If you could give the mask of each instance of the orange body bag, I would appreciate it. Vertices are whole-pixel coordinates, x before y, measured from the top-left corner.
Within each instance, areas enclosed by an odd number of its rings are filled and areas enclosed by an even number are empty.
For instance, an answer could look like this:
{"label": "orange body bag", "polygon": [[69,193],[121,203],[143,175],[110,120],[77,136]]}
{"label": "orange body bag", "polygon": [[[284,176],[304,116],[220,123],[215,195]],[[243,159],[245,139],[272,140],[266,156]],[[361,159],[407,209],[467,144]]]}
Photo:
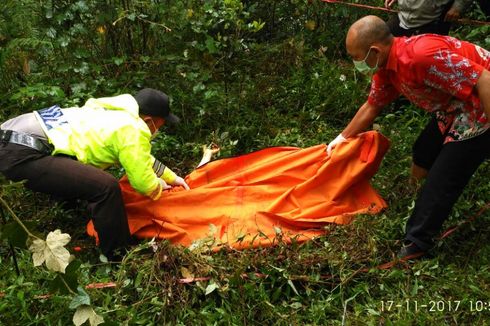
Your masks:
{"label": "orange body bag", "polygon": [[[369,184],[389,146],[389,141],[379,133],[370,130],[337,146],[329,159],[326,154],[326,145],[318,145],[303,149],[292,147],[273,147],[237,157],[222,159],[210,162],[192,172],[185,179],[192,190],[186,191],[179,187],[164,192],[159,200],[153,201],[135,192],[125,178],[121,179],[120,185],[123,193],[131,233],[140,238],[150,238],[167,239],[173,243],[189,246],[206,240],[214,249],[226,244],[237,249],[273,245],[279,233],[285,242],[294,238],[300,242],[325,233],[324,227],[329,223],[344,224],[350,223],[356,214],[374,214],[386,207],[386,203]],[[91,222],[88,227],[89,234],[96,235]]]}

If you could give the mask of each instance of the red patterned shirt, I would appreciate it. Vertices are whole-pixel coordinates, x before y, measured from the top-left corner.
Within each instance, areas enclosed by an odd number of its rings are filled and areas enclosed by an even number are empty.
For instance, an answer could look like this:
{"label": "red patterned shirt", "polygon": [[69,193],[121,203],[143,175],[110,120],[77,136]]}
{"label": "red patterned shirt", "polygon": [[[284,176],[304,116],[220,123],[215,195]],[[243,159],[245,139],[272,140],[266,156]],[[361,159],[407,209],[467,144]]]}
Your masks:
{"label": "red patterned shirt", "polygon": [[378,107],[385,106],[402,94],[413,103],[427,111],[435,113],[441,132],[446,135],[445,142],[467,139],[481,134],[490,128],[490,124],[485,114],[475,87],[476,83],[484,69],[490,70],[490,52],[476,45],[452,37],[430,34],[409,37],[395,37],[386,66],[380,69],[373,77],[368,102]]}

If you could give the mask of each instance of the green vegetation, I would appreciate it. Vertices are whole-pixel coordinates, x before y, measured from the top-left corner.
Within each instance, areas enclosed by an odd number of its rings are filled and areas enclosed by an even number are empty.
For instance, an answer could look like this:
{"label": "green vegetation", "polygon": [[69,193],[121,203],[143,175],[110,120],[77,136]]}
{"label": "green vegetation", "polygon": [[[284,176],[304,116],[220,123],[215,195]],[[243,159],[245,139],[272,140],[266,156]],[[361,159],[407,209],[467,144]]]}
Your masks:
{"label": "green vegetation", "polygon": [[[352,65],[344,50],[344,33],[353,21],[369,12],[314,0],[266,1],[210,0],[163,1],[121,0],[2,0],[0,12],[0,122],[12,116],[57,103],[63,106],[82,104],[89,97],[131,92],[142,87],[152,87],[164,90],[172,96],[172,110],[184,120],[178,128],[165,130],[155,139],[154,154],[180,174],[190,173],[200,158],[201,145],[214,142],[222,146],[221,157],[241,154],[269,146],[287,145],[304,147],[327,142],[335,137],[365,98],[369,81],[354,75]],[[70,268],[75,272],[66,281],[72,286],[103,282],[117,282],[116,288],[86,289],[92,305],[107,325],[197,324],[228,325],[342,325],[486,325],[490,319],[490,310],[479,311],[478,299],[490,304],[490,215],[488,211],[440,242],[433,251],[434,257],[383,271],[374,267],[392,260],[398,248],[416,193],[408,184],[411,145],[427,119],[423,112],[411,106],[389,109],[376,121],[380,131],[391,139],[392,145],[372,183],[388,202],[390,208],[376,216],[359,216],[350,226],[329,228],[330,234],[307,243],[244,251],[224,250],[217,253],[194,252],[162,242],[153,255],[149,243],[136,247],[119,266],[99,260],[97,250],[83,232],[87,214],[81,203],[60,203],[1,179],[0,196],[36,235],[59,229],[73,236],[69,247],[82,246]],[[74,294],[68,294],[55,273],[33,266],[31,255],[26,249],[14,249],[22,276],[16,274],[8,242],[4,238],[0,244],[0,325],[70,325],[74,312],[69,306]],[[446,226],[457,224],[475,214],[490,198],[489,165],[487,161],[479,169],[456,206]],[[453,34],[490,48],[487,26],[458,26]],[[0,222],[2,235],[15,233],[11,214],[5,214],[9,227]],[[209,279],[187,284],[177,281],[190,275]],[[479,10],[475,7],[468,15],[479,19]],[[78,299],[82,301],[88,297],[78,292]]]}

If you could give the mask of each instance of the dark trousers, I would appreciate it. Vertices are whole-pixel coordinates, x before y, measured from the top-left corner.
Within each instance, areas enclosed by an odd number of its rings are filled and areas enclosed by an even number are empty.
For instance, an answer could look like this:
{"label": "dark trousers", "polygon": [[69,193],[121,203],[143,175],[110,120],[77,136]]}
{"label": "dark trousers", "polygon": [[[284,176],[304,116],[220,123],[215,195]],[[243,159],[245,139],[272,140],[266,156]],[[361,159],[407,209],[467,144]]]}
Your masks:
{"label": "dark trousers", "polygon": [[431,34],[448,35],[451,27],[451,23],[439,19],[434,21],[430,23],[419,27],[407,29],[402,28],[399,24],[400,22],[398,17],[395,13],[395,15],[391,16],[387,23],[393,35],[398,37],[405,36],[410,37],[416,35],[431,33]]}
{"label": "dark trousers", "polygon": [[398,14],[391,15],[387,22],[391,32],[393,35],[398,37],[405,36],[410,37],[416,35],[425,34],[429,33],[443,35],[448,35],[451,27],[451,22],[444,21],[445,16],[451,7],[454,2],[449,2],[444,8],[442,13],[440,17],[429,23],[418,27],[407,29],[400,27],[400,22]]}
{"label": "dark trousers", "polygon": [[434,118],[426,127],[417,140],[414,146],[413,157],[414,163],[428,170],[427,178],[417,198],[413,212],[406,225],[406,239],[413,242],[423,250],[429,250],[433,245],[433,238],[440,233],[443,222],[448,218],[453,206],[477,168],[490,156],[490,129],[481,135],[467,140],[452,142],[443,145],[444,137],[439,131],[437,123]]}
{"label": "dark trousers", "polygon": [[28,147],[9,143],[5,144],[0,144],[0,170],[9,180],[16,181],[27,180],[25,184],[29,189],[69,200],[80,199],[88,201],[92,219],[100,241],[100,250],[109,258],[113,257],[114,250],[126,247],[130,239],[130,234],[120,188],[117,180],[110,174],[97,168],[83,164],[69,157],[63,156],[54,156],[46,155]]}

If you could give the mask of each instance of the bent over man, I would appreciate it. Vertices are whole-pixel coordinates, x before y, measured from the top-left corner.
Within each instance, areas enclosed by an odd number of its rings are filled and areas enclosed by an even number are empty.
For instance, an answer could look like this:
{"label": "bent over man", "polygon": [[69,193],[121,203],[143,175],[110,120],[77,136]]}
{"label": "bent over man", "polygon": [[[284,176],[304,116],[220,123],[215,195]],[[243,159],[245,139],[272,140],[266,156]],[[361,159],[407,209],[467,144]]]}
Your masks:
{"label": "bent over man", "polygon": [[178,176],[151,155],[151,137],[165,122],[174,123],[178,122],[178,118],[169,112],[169,103],[167,95],[157,90],[147,88],[138,92],[134,97],[128,94],[88,100],[83,107],[62,108],[55,106],[21,115],[5,122],[0,127],[0,171],[9,179],[15,181],[26,180],[26,186],[33,190],[65,199],[80,199],[88,201],[95,228],[99,236],[101,252],[110,259],[114,258],[114,250],[125,247],[130,243],[130,234],[122,197],[118,182],[114,176],[102,170],[114,164],[120,164],[125,170],[131,184],[135,190],[155,200],[161,196],[162,190],[170,188],[170,185],[188,187],[184,180]]}
{"label": "bent over man", "polygon": [[490,156],[490,71],[490,52],[478,46],[452,37],[429,34],[411,37],[393,37],[386,23],[376,16],[367,16],[357,21],[350,27],[346,39],[347,50],[358,70],[367,74],[372,74],[370,95],[348,125],[327,147],[328,153],[338,144],[368,128],[384,107],[402,94],[417,106],[433,114],[433,118],[419,136],[413,148],[412,176],[418,179],[426,178],[406,227],[405,245],[398,254],[400,258],[424,253],[433,246],[433,238],[437,235],[455,203],[472,175],[483,161]]}

